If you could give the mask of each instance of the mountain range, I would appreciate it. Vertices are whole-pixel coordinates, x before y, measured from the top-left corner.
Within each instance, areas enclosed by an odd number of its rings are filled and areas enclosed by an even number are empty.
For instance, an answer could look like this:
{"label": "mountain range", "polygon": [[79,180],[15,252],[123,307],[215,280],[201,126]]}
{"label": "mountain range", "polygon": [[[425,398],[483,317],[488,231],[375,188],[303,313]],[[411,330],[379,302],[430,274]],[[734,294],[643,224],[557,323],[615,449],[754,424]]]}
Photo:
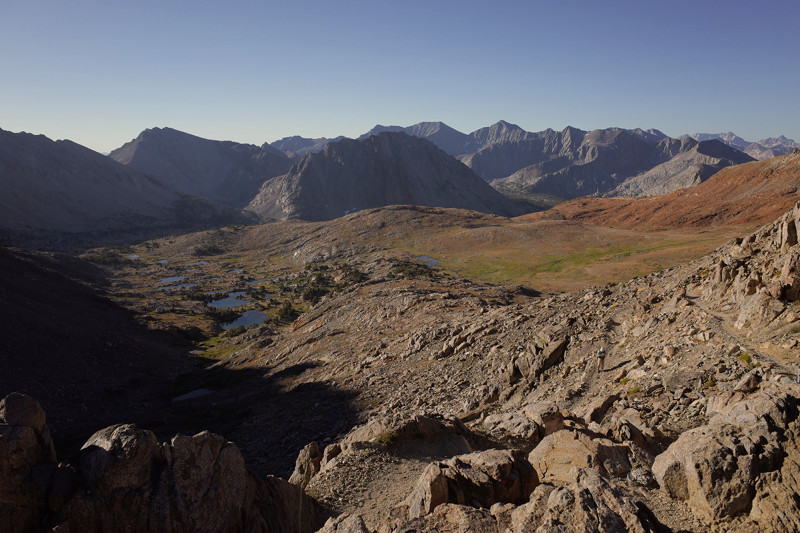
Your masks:
{"label": "mountain range", "polygon": [[[587,196],[645,196],[667,193],[703,182],[720,169],[753,160],[735,147],[747,142],[730,134],[718,140],[674,139],[657,130],[609,128],[586,132],[570,126],[559,132],[549,129],[534,134],[508,122],[502,121],[465,135],[441,122],[424,122],[407,127],[378,125],[357,140],[290,137],[262,146],[206,139],[170,128],[150,128],[106,157],[69,141],[52,141],[42,136],[1,132],[0,147],[4,196],[0,201],[0,227],[6,242],[49,242],[48,246],[67,246],[79,236],[93,236],[83,244],[134,236],[247,220],[253,213],[265,219],[300,218],[319,220],[341,216],[354,210],[394,204],[410,204],[471,209],[508,216],[546,208],[564,200]],[[761,141],[760,146],[775,150],[794,142],[782,137]]]}
{"label": "mountain range", "polygon": [[800,144],[782,135],[778,137],[771,137],[754,142],[745,140],[731,132],[714,134],[706,133],[697,133],[681,137],[689,137],[699,141],[710,140],[718,140],[726,144],[746,153],[755,159],[760,160],[767,159],[789,153],[800,147]]}
{"label": "mountain range", "polygon": [[[620,195],[633,196],[661,194],[702,182],[720,168],[753,160],[735,150],[728,149],[716,140],[702,141],[673,139],[658,130],[608,128],[587,132],[570,126],[559,132],[549,129],[536,133],[526,131],[517,125],[502,120],[466,135],[441,122],[423,122],[407,127],[378,125],[358,138],[362,139],[383,132],[401,132],[430,141],[449,154],[457,158],[503,193],[541,205],[547,204],[543,197],[569,199],[587,195]],[[305,139],[306,145],[320,151],[326,144],[323,139]]]}

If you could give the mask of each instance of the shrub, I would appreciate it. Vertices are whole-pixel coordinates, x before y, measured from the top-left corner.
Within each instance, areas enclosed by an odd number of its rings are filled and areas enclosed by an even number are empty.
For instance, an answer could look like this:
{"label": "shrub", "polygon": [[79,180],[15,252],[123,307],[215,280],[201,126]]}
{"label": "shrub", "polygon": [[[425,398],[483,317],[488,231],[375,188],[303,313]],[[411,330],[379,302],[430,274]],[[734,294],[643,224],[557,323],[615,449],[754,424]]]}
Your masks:
{"label": "shrub", "polygon": [[375,436],[372,440],[377,443],[384,447],[388,447],[396,440],[398,436],[397,432],[392,430],[388,430]]}

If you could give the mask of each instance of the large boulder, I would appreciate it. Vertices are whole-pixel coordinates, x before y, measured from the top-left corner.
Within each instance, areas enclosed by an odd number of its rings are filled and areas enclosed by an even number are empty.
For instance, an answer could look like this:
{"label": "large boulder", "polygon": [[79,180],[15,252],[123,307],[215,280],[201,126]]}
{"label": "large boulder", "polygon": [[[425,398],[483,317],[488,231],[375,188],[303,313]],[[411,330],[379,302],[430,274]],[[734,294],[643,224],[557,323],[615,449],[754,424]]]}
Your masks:
{"label": "large boulder", "polygon": [[0,401],[0,530],[11,533],[31,530],[40,525],[48,512],[51,504],[57,504],[59,499],[55,498],[50,502],[49,494],[54,479],[58,479],[55,452],[43,409],[33,398],[19,393],[12,393]]}
{"label": "large boulder", "polygon": [[631,467],[628,457],[628,447],[600,437],[595,437],[583,431],[575,430],[561,430],[547,436],[530,452],[528,459],[542,483],[568,484],[574,477],[571,473],[572,467],[590,468],[595,469],[603,475],[620,476],[627,474]]}
{"label": "large boulder", "polygon": [[307,486],[310,480],[320,471],[322,455],[316,442],[311,442],[302,449],[297,458],[295,468],[288,481],[303,488]]}
{"label": "large boulder", "polygon": [[475,507],[489,507],[496,503],[520,503],[526,500],[538,481],[534,470],[522,454],[506,450],[488,450],[459,456],[442,462],[433,463],[427,467],[418,480],[412,492],[400,506],[405,508],[408,518],[416,518],[432,512],[437,506],[447,503],[453,503]]}
{"label": "large boulder", "polygon": [[[764,475],[775,481],[775,473],[785,462],[786,449],[782,435],[795,421],[797,414],[797,398],[784,391],[766,390],[747,397],[738,392],[729,392],[710,399],[706,410],[711,417],[708,424],[685,432],[661,454],[655,460],[652,470],[657,482],[670,496],[686,501],[695,515],[709,523],[750,514],[754,500],[771,501],[763,495],[772,492],[766,485]],[[790,470],[787,474],[793,490],[797,490]]]}
{"label": "large boulder", "polygon": [[424,516],[378,527],[380,532],[404,533],[437,533],[442,532],[467,533],[548,533],[625,531],[639,533],[666,531],[647,507],[634,501],[612,485],[595,470],[575,468],[570,471],[571,481],[564,486],[541,484],[532,492],[528,501],[519,506],[495,504],[490,508],[476,508],[450,503],[441,504],[431,513]]}

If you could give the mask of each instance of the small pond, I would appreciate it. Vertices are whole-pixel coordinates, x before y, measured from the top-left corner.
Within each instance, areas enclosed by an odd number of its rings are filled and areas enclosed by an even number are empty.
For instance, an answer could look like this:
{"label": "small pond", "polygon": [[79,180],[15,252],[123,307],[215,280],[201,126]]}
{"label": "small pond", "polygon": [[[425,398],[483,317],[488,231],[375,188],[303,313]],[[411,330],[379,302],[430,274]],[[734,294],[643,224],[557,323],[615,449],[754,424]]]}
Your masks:
{"label": "small pond", "polygon": [[155,283],[155,285],[161,285],[175,283],[179,282],[185,279],[187,277],[185,276],[172,276],[174,277],[170,277],[164,278]]}
{"label": "small pond", "polygon": [[265,281],[266,279],[267,278],[263,278],[259,279],[251,281],[244,283],[247,285],[252,285],[260,283]]}
{"label": "small pond", "polygon": [[167,291],[184,289],[197,287],[197,283],[185,283],[181,284],[175,285],[170,285],[162,287],[159,288],[162,290]]}
{"label": "small pond", "polygon": [[221,326],[224,330],[228,330],[236,328],[240,326],[246,327],[263,323],[269,316],[269,314],[258,311],[251,310],[245,312],[235,321],[228,323],[221,324]]}
{"label": "small pond", "polygon": [[421,256],[417,256],[416,259],[420,261],[421,261],[428,266],[435,266],[441,261],[438,259],[423,255]]}
{"label": "small pond", "polygon": [[184,266],[190,266],[205,265],[209,264],[208,261],[202,260],[201,261],[191,262],[193,263],[188,263]]}
{"label": "small pond", "polygon": [[246,293],[242,291],[230,292],[226,298],[214,300],[208,303],[208,306],[218,309],[229,309],[241,306],[250,303],[250,300],[240,299],[246,295]]}

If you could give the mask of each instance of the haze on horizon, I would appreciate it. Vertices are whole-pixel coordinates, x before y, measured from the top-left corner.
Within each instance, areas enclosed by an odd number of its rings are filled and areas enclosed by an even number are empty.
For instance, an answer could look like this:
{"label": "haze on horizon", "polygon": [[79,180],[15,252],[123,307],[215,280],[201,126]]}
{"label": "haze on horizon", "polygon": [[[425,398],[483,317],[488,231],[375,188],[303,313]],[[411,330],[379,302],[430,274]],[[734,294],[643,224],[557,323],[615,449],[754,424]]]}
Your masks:
{"label": "haze on horizon", "polygon": [[6,0],[0,6],[0,128],[69,139],[104,153],[121,145],[148,127],[167,126],[209,138],[261,144],[294,134],[310,137],[357,136],[378,123],[404,125],[439,120],[466,133],[503,119],[533,131],[570,125],[586,130],[611,126],[657,128],[674,137],[686,133],[732,131],[750,141],[782,134],[800,141],[800,115],[797,104],[800,73],[795,60],[800,38],[794,26],[800,12],[800,4],[787,0],[759,4],[745,3],[608,1],[543,2],[509,1],[499,6],[477,1],[381,3],[356,0],[341,2],[259,2],[248,0],[225,6],[216,2],[142,1],[134,6],[91,0],[77,6],[53,0]]}

